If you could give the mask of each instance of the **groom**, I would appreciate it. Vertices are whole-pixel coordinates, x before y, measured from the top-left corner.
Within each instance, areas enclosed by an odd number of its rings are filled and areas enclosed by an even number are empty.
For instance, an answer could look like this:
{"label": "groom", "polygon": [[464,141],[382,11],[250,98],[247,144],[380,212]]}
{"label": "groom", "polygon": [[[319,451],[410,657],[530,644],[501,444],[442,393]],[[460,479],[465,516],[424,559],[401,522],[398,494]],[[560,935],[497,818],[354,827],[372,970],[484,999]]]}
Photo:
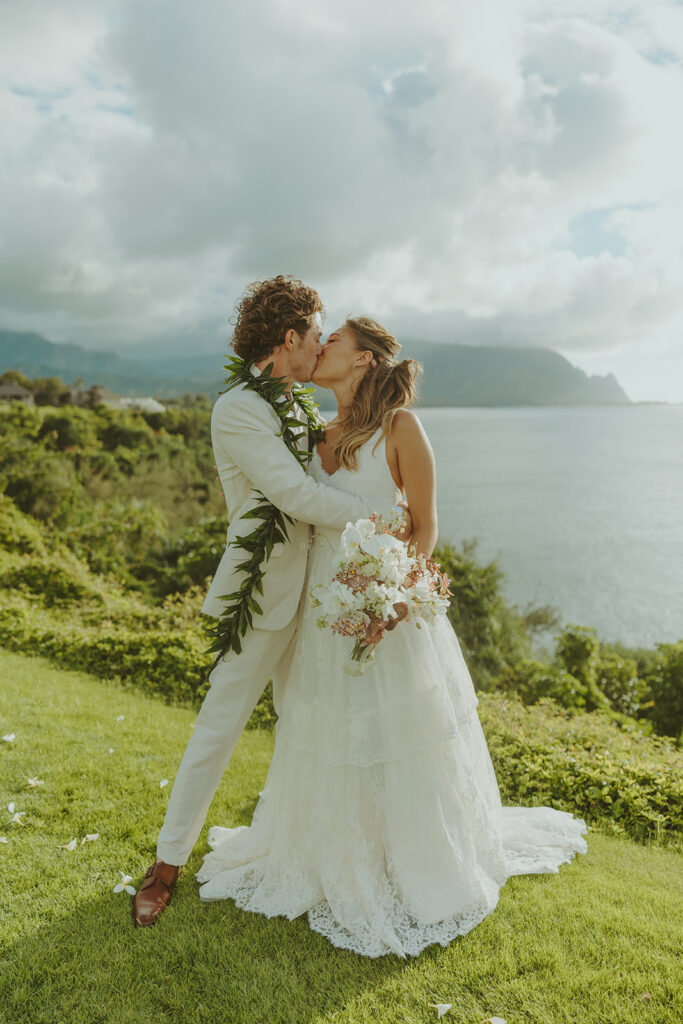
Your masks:
{"label": "groom", "polygon": [[[392,508],[314,481],[282,437],[283,424],[265,389],[238,385],[220,395],[213,408],[211,427],[213,449],[228,513],[227,545],[201,610],[217,619],[226,611],[223,597],[238,590],[246,574],[238,567],[247,557],[240,543],[259,520],[246,515],[265,499],[295,521],[287,526],[288,540],[275,544],[269,559],[261,565],[263,593],[258,595],[258,611],[238,646],[224,653],[209,675],[209,686],[177,773],[157,845],[156,861],[148,870],[133,903],[136,926],[153,925],[171,899],[181,867],[187,862],[205,821],[212,798],[253,709],[272,676],[274,708],[279,711],[280,693],[293,647],[298,607],[304,586],[310,526],[338,528],[374,512],[390,516]],[[321,350],[323,305],[317,292],[292,276],[280,276],[250,285],[238,305],[232,347],[257,379],[270,362],[273,376],[282,378],[289,384],[311,381]],[[294,414],[303,421],[295,445],[306,450],[310,442],[302,410],[295,406]]]}

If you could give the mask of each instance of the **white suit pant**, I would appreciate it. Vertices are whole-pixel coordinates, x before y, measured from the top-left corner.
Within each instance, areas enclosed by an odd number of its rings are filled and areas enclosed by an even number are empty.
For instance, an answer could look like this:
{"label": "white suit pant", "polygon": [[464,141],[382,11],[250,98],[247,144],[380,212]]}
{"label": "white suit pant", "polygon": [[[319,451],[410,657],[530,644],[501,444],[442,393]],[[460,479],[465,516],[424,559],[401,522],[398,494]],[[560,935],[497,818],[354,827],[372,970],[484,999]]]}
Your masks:
{"label": "white suit pant", "polygon": [[157,846],[157,858],[169,864],[180,866],[186,863],[198,839],[216,790],[242,732],[269,679],[273,676],[273,696],[276,713],[280,705],[280,688],[284,682],[286,667],[291,657],[297,620],[295,616],[288,625],[279,630],[252,629],[244,638],[241,654],[229,652],[212,671],[209,677],[210,685],[196,719],[194,731],[189,741],[177,772]]}

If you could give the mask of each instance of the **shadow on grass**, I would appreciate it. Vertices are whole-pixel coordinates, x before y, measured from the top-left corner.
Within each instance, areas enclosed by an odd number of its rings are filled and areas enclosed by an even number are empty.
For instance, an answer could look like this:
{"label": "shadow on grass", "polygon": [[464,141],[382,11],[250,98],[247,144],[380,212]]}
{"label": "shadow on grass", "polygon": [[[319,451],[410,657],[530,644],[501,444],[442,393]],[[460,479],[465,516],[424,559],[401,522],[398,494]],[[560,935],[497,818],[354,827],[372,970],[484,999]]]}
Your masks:
{"label": "shadow on grass", "polygon": [[229,900],[202,904],[195,875],[201,859],[193,857],[181,874],[172,902],[154,927],[138,928],[133,924],[132,897],[105,892],[97,899],[81,902],[68,914],[54,919],[4,952],[0,1003],[11,1024],[82,1024],[98,1021],[144,1024],[160,1021],[179,1022],[296,1022],[300,1024],[340,1010],[371,985],[375,986],[405,967],[406,962],[393,955],[372,960],[337,948],[309,928],[305,914],[293,921],[242,911]]}

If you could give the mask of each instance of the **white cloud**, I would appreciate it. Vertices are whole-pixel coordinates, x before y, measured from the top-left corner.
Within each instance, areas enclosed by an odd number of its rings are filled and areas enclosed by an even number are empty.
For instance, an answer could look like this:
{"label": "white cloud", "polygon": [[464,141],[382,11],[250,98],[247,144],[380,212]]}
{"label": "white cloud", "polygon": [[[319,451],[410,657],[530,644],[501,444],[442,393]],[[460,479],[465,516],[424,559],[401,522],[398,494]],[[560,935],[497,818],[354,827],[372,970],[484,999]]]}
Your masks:
{"label": "white cloud", "polygon": [[[389,318],[398,331],[449,340],[548,345],[586,362],[607,351],[619,360],[680,344],[682,251],[681,144],[677,123],[683,89],[683,11],[672,1],[651,4],[589,0],[488,0],[475,6],[465,2],[306,4],[301,0],[269,0],[256,6],[205,0],[193,5],[163,2],[15,2],[5,11],[0,109],[3,119],[0,323],[102,346],[225,322],[246,281],[286,270],[318,286],[334,317],[354,310]],[[669,383],[652,371],[652,394]]]}

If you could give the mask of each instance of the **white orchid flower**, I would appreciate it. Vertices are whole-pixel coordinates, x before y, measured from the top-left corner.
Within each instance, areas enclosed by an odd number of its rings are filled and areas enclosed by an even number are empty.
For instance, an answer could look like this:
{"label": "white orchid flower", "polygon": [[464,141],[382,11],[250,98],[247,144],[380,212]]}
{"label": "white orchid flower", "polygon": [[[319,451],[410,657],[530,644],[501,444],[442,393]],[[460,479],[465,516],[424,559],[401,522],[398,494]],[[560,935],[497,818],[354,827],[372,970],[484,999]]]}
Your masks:
{"label": "white orchid flower", "polygon": [[427,1004],[431,1007],[437,1009],[437,1019],[439,1019],[452,1008],[452,1004]]}
{"label": "white orchid flower", "polygon": [[87,841],[95,841],[100,838],[100,833],[95,833],[93,834],[88,834],[81,839],[81,845]]}
{"label": "white orchid flower", "polygon": [[159,782],[160,788],[163,788],[169,784],[169,780],[164,778]]}
{"label": "white orchid flower", "polygon": [[119,873],[122,877],[122,881],[117,884],[113,889],[116,894],[125,891],[131,895],[135,895],[136,891],[134,887],[130,884],[132,881],[132,876],[127,875],[123,871],[119,871]]}
{"label": "white orchid flower", "polygon": [[357,553],[366,539],[375,535],[375,525],[369,519],[361,519],[354,523],[348,522],[341,538],[341,550],[344,557],[348,558]]}
{"label": "white orchid flower", "polygon": [[61,845],[59,848],[63,848],[69,851],[75,851],[77,844],[77,839],[75,836],[69,843]]}
{"label": "white orchid flower", "polygon": [[117,716],[116,721],[121,721],[125,719],[125,717],[122,713],[121,715]]}
{"label": "white orchid flower", "polygon": [[12,742],[15,738],[16,733],[7,733],[9,734],[4,734],[2,737],[3,741],[8,742]]}
{"label": "white orchid flower", "polygon": [[27,780],[27,784],[29,788],[33,788],[44,784],[43,780],[41,780],[37,777],[31,778],[30,776]]}
{"label": "white orchid flower", "polygon": [[337,580],[333,580],[328,586],[319,585],[315,589],[315,595],[322,616],[335,620],[345,611],[356,610],[363,602],[361,595],[356,595],[349,587]]}
{"label": "white orchid flower", "polygon": [[404,545],[402,541],[390,534],[381,534],[368,537],[361,542],[360,546],[362,551],[371,557],[383,560],[389,551],[393,551],[399,549],[403,549]]}

